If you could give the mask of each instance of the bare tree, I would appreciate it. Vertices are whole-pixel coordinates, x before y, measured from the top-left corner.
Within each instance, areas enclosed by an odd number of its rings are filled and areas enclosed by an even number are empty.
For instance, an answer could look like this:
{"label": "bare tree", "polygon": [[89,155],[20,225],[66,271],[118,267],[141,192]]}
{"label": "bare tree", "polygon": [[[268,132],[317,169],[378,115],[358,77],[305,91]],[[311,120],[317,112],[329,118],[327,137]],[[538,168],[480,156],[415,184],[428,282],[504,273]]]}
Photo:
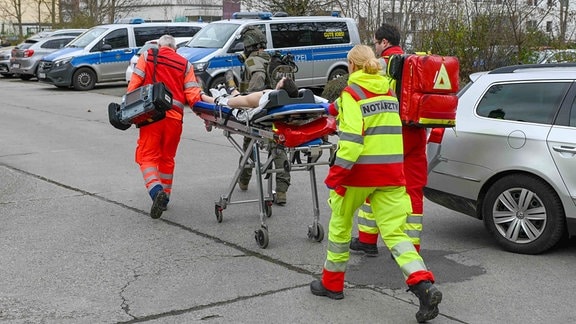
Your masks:
{"label": "bare tree", "polygon": [[89,27],[100,24],[109,23],[113,23],[118,16],[124,15],[128,15],[133,11],[136,6],[140,6],[147,5],[149,1],[137,0],[60,0],[61,14],[63,21],[69,25],[80,27]]}
{"label": "bare tree", "polygon": [[20,38],[24,38],[24,33],[22,23],[23,16],[26,11],[26,9],[21,0],[1,0],[0,5],[1,5],[0,10],[1,15],[8,20],[15,21],[14,25],[18,25],[18,34]]}

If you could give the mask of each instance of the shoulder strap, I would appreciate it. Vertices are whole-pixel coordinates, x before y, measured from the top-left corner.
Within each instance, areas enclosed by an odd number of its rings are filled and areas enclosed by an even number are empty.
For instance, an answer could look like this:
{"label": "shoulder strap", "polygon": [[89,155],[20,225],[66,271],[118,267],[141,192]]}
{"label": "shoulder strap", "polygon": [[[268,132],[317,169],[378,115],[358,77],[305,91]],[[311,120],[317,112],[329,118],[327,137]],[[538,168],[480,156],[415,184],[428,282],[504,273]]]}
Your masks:
{"label": "shoulder strap", "polygon": [[155,79],[156,73],[157,58],[158,54],[158,48],[151,48],[151,49],[153,56],[153,64],[154,68],[152,78],[153,83],[156,83],[156,77]]}

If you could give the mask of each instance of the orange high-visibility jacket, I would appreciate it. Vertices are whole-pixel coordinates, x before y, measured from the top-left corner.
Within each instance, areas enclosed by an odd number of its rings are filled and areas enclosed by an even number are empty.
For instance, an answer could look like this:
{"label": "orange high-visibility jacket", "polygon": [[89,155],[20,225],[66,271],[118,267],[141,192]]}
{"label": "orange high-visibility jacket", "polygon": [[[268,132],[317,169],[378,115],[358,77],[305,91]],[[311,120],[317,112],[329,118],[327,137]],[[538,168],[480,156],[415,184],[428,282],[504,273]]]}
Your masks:
{"label": "orange high-visibility jacket", "polygon": [[[196,102],[200,100],[200,95],[201,89],[196,79],[192,64],[188,62],[185,58],[178,54],[172,49],[168,47],[161,47],[158,51],[155,78],[157,82],[163,82],[173,95],[173,107],[166,112],[166,117],[182,120],[184,107],[187,103],[190,107]],[[135,68],[127,90],[129,92],[141,86],[153,83],[154,66],[152,48],[141,55]]]}

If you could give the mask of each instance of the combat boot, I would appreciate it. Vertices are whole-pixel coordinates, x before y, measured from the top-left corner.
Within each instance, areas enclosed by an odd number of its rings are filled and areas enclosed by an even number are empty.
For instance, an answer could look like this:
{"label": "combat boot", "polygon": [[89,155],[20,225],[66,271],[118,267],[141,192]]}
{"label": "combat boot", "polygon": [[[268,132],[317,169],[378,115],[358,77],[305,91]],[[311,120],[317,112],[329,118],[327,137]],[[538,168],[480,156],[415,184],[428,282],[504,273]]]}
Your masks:
{"label": "combat boot", "polygon": [[231,71],[230,69],[225,72],[225,79],[226,89],[229,94],[233,94],[232,93],[237,87],[237,86],[234,80],[234,76],[232,70]]}
{"label": "combat boot", "polygon": [[275,201],[277,205],[284,206],[287,202],[287,197],[286,192],[276,192],[276,201]]}
{"label": "combat boot", "polygon": [[438,305],[442,299],[442,293],[429,281],[422,281],[414,286],[409,286],[408,290],[415,294],[419,298],[420,306],[416,316],[418,323],[424,323],[429,320],[433,319],[437,316],[439,312]]}
{"label": "combat boot", "polygon": [[353,237],[350,243],[350,249],[356,251],[361,251],[365,253],[367,257],[374,257],[378,255],[378,249],[377,244],[369,244],[360,242],[358,238]]}

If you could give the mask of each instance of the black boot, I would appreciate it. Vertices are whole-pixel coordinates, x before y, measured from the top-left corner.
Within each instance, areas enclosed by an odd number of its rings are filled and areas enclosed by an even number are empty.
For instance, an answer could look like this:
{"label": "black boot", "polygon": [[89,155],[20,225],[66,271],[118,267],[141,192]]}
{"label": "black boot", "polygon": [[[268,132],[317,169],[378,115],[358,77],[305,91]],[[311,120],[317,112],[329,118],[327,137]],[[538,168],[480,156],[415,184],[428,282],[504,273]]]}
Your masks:
{"label": "black boot", "polygon": [[424,323],[429,320],[433,319],[437,316],[439,312],[438,305],[442,299],[442,293],[429,281],[422,281],[416,285],[410,286],[408,290],[412,292],[419,298],[420,306],[418,311],[416,314],[416,318],[419,323]]}
{"label": "black boot", "polygon": [[344,298],[343,292],[342,291],[338,292],[331,291],[325,288],[322,283],[321,280],[315,280],[310,283],[310,289],[312,293],[313,294],[317,296],[324,296],[329,297],[329,298],[338,300]]}
{"label": "black boot", "polygon": [[378,248],[376,244],[369,244],[360,242],[358,238],[353,237],[350,243],[350,249],[356,251],[361,251],[365,252],[366,256],[373,257],[377,256],[378,254]]}
{"label": "black boot", "polygon": [[151,218],[156,219],[160,218],[164,210],[165,210],[164,207],[167,206],[168,197],[166,193],[163,191],[159,191],[156,195],[153,201],[153,202],[150,213]]}

